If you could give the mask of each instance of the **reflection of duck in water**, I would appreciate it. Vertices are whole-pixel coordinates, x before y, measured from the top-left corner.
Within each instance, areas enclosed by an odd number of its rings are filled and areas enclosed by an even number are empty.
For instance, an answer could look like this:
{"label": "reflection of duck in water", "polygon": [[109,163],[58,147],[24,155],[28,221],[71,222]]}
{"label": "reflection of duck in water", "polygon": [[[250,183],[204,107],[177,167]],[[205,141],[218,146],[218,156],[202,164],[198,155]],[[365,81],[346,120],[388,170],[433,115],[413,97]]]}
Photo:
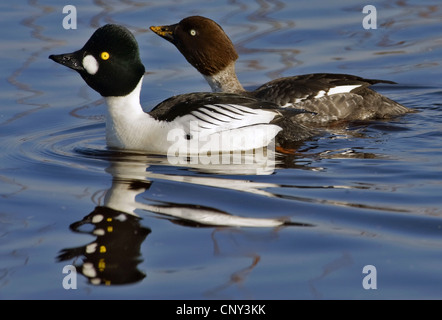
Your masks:
{"label": "reflection of duck in water", "polygon": [[[214,176],[186,176],[156,173],[147,170],[146,157],[138,155],[128,156],[113,162],[107,171],[113,175],[112,187],[106,191],[102,206],[97,206],[94,211],[89,214],[80,221],[72,223],[70,227],[72,231],[89,234],[96,237],[95,241],[80,247],[63,249],[58,256],[58,261],[66,261],[83,257],[82,263],[76,266],[78,272],[88,278],[91,284],[100,285],[127,284],[141,281],[146,275],[136,267],[143,261],[140,251],[142,243],[150,233],[150,229],[140,224],[141,219],[138,214],[144,212],[154,216],[169,220],[175,224],[191,227],[244,227],[277,228],[287,226],[308,226],[307,224],[292,222],[285,219],[259,218],[252,218],[233,215],[218,209],[191,203],[185,204],[154,200],[138,196],[150,189],[155,182],[170,181],[185,184],[195,184],[204,186],[215,185],[221,188],[233,189],[249,193],[256,193],[265,196],[272,196],[261,188],[275,186],[274,184],[254,183],[246,180],[218,178]],[[156,157],[153,161],[162,166],[160,158]],[[87,229],[85,225],[93,225],[93,230]],[[216,172],[222,171],[220,167],[216,167]],[[224,169],[230,169],[230,164]]]}
{"label": "reflection of duck in water", "polygon": [[[302,225],[283,218],[259,218],[243,217],[231,214],[215,208],[194,203],[191,198],[188,203],[178,203],[155,199],[148,197],[137,198],[138,195],[151,188],[152,184],[171,181],[183,184],[183,189],[188,185],[195,185],[226,189],[272,197],[274,195],[262,189],[279,186],[272,183],[258,183],[247,180],[225,178],[215,175],[200,176],[173,174],[154,173],[154,167],[148,169],[144,157],[139,158],[135,157],[127,158],[123,161],[113,161],[111,166],[106,170],[114,177],[112,187],[106,194],[105,201],[106,205],[120,211],[134,214],[140,210],[160,214],[173,221],[191,225],[221,227],[219,226],[240,227],[278,227],[292,225]],[[240,171],[234,165],[220,165],[213,168],[215,173],[236,174]],[[198,167],[199,172],[210,172],[212,165]],[[163,158],[163,162],[157,156],[156,161],[159,166],[168,164],[167,158]],[[238,168],[244,168],[241,164]]]}
{"label": "reflection of duck in water", "polygon": [[[83,246],[75,248],[63,249],[58,257],[58,261],[64,261],[83,256],[82,264],[76,267],[79,272],[89,279],[90,283],[96,285],[104,284],[109,285],[128,284],[138,282],[144,278],[145,274],[136,268],[141,261],[140,246],[151,230],[140,225],[140,218],[123,212],[114,210],[108,207],[97,206],[95,210],[81,220],[70,225],[70,229],[79,233],[86,233],[96,237],[95,241]],[[81,228],[87,224],[93,226],[93,229],[89,231],[82,231]]]}

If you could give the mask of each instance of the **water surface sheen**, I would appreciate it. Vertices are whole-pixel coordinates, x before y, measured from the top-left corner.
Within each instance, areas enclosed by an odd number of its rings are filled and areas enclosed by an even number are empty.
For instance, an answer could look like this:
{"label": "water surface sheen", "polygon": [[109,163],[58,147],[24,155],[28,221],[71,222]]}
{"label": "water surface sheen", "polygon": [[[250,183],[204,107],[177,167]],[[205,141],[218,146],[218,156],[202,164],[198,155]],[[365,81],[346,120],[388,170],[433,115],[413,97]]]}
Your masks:
{"label": "water surface sheen", "polygon": [[[442,48],[442,5],[436,1],[371,1],[377,10],[377,30],[362,28],[364,1],[196,1],[73,1],[77,11],[77,30],[64,30],[61,2],[35,0],[1,4],[0,11],[2,82],[0,100],[0,299],[442,299],[442,197],[442,82],[441,78]],[[96,28],[106,23],[121,23],[132,30],[140,44],[141,56],[147,70],[141,98],[147,112],[157,103],[176,94],[210,89],[173,46],[148,30],[151,25],[171,24],[194,14],[208,16],[222,25],[240,52],[237,69],[241,82],[249,89],[276,77],[318,72],[335,72],[396,81],[397,85],[376,86],[376,90],[418,112],[390,120],[338,124],[288,154],[277,154],[274,162],[262,164],[214,164],[173,163],[163,155],[108,151],[104,135],[105,104],[102,98],[86,86],[79,75],[48,60],[48,55],[80,49]],[[63,289],[64,266],[73,264],[78,270],[77,289]],[[376,267],[376,289],[365,289],[363,268],[368,265]]]}

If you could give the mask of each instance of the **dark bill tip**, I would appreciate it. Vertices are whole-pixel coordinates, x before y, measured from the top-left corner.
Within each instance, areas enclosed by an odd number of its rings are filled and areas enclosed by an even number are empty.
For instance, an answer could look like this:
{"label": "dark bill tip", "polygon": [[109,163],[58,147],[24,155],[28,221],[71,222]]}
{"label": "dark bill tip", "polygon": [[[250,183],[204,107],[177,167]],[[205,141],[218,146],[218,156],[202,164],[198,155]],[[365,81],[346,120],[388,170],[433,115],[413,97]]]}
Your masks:
{"label": "dark bill tip", "polygon": [[49,58],[57,63],[58,63],[74,70],[80,71],[84,70],[80,56],[78,52],[75,52],[71,53],[55,55],[50,55]]}
{"label": "dark bill tip", "polygon": [[151,26],[150,29],[151,30],[158,35],[163,38],[173,43],[174,41],[174,34],[175,26],[177,25],[171,25],[169,26]]}

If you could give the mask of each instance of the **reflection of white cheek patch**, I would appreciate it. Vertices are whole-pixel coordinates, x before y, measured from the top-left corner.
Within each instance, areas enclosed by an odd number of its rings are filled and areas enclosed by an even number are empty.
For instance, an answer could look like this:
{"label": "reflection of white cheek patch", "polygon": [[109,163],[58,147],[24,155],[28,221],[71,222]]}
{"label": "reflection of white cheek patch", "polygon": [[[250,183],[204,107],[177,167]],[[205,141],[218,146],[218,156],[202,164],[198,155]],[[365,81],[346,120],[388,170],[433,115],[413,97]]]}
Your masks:
{"label": "reflection of white cheek patch", "polygon": [[86,55],[83,59],[82,64],[86,71],[91,75],[95,75],[98,70],[99,66],[97,60],[91,55]]}

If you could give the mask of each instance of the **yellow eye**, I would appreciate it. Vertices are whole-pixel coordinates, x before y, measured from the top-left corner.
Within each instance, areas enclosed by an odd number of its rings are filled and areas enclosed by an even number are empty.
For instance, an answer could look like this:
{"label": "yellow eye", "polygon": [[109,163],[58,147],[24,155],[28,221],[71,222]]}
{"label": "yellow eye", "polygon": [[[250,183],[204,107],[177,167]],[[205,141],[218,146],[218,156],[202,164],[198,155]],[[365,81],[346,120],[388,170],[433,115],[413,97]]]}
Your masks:
{"label": "yellow eye", "polygon": [[197,32],[195,31],[197,30],[191,29],[189,33],[190,33],[191,36],[195,36]]}
{"label": "yellow eye", "polygon": [[102,60],[108,60],[110,57],[109,53],[104,51],[105,52],[102,52],[100,56]]}

